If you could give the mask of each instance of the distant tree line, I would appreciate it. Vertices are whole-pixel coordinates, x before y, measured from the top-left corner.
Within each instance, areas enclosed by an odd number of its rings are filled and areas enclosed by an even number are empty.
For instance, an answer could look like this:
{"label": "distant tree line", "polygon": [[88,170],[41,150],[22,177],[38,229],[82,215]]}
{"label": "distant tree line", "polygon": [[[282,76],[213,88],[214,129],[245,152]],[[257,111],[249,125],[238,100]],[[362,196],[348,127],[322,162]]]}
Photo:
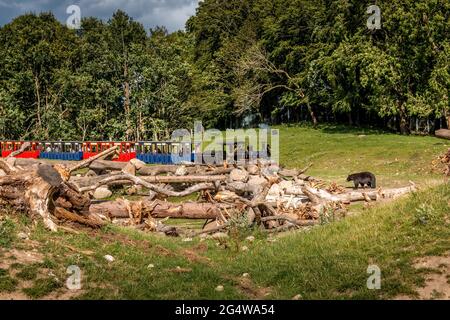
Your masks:
{"label": "distant tree line", "polygon": [[[196,15],[187,21],[186,30],[169,34],[162,26],[148,31],[124,12],[118,10],[108,22],[93,18],[83,18],[81,30],[70,30],[50,13],[21,15],[0,29],[0,135],[1,139],[87,140],[124,139],[133,140],[164,139],[176,128],[191,128],[194,120],[202,120],[206,127],[224,128],[269,123],[308,121],[314,124],[333,122],[382,127],[406,134],[418,130],[431,131],[436,128],[450,126],[449,90],[450,86],[450,2],[446,0],[379,0],[369,3],[353,0],[207,0],[200,2]],[[367,7],[371,4],[379,5],[382,15],[382,29],[370,31],[367,27]]]}

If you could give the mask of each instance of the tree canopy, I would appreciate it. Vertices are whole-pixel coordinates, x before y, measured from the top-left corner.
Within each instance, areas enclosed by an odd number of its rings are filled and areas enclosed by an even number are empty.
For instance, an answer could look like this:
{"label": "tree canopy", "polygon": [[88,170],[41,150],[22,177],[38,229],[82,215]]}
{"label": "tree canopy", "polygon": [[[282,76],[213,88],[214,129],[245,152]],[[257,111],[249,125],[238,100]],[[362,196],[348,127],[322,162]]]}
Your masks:
{"label": "tree canopy", "polygon": [[381,8],[381,30],[368,30],[368,4],[355,0],[230,0],[226,1],[206,0],[200,3],[196,13],[186,24],[186,30],[169,34],[163,26],[147,31],[123,11],[117,11],[108,22],[89,17],[83,19],[81,30],[70,30],[49,13],[22,15],[0,28],[0,135],[3,139],[82,140],[122,139],[139,140],[167,138],[171,130],[191,127],[194,120],[202,120],[205,126],[223,128],[254,124],[302,121],[323,122],[345,122],[355,125],[375,125],[406,133],[418,129],[424,120],[431,120],[432,126],[449,126],[450,52],[450,3],[445,0],[378,0],[373,3]]}

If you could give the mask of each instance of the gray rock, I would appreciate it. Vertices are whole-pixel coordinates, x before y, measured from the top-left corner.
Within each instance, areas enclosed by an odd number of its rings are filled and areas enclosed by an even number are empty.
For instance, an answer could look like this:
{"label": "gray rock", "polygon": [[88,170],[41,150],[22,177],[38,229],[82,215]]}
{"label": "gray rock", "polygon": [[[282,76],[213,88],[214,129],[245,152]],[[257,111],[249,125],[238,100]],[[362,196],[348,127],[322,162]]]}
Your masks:
{"label": "gray rock", "polygon": [[90,170],[86,173],[86,177],[93,177],[97,176],[97,173],[95,171],[91,170]]}
{"label": "gray rock", "polygon": [[249,165],[247,168],[248,173],[251,175],[255,175],[259,174],[260,169],[259,168],[257,165]]}
{"label": "gray rock", "polygon": [[104,258],[106,260],[109,262],[114,262],[115,260],[115,258],[113,256],[109,255],[105,255]]}
{"label": "gray rock", "polygon": [[107,188],[105,187],[99,187],[101,188],[97,188],[94,193],[93,196],[96,200],[100,200],[105,199],[111,197],[113,193]]}
{"label": "gray rock", "polygon": [[215,290],[215,291],[219,292],[223,292],[224,290],[224,286],[220,285],[216,287]]}
{"label": "gray rock", "polygon": [[238,169],[234,169],[230,174],[230,178],[234,181],[241,182],[247,182],[249,178],[249,173],[246,171]]}
{"label": "gray rock", "polygon": [[176,176],[186,176],[188,173],[188,171],[185,166],[182,166],[178,167],[175,173]]}
{"label": "gray rock", "polygon": [[28,235],[26,233],[20,232],[17,234],[18,238],[19,238],[23,240],[24,240],[28,239]]}
{"label": "gray rock", "polygon": [[257,185],[262,186],[268,184],[268,181],[263,177],[253,175],[249,177],[248,183],[252,185]]}

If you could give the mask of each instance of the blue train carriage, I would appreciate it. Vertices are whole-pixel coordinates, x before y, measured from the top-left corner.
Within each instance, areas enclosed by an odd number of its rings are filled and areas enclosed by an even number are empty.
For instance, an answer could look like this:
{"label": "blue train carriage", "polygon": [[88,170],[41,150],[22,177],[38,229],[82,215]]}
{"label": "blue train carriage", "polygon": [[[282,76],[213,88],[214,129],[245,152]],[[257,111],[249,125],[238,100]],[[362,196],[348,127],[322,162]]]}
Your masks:
{"label": "blue train carriage", "polygon": [[190,146],[190,143],[169,142],[140,141],[142,142],[138,142],[136,158],[148,164],[164,164],[168,165],[173,164],[178,164],[184,162],[191,162],[192,158]]}
{"label": "blue train carriage", "polygon": [[66,142],[60,141],[58,142],[41,142],[40,148],[41,150],[40,154],[40,158],[45,159],[53,160],[72,161],[79,161],[83,160],[82,142]]}

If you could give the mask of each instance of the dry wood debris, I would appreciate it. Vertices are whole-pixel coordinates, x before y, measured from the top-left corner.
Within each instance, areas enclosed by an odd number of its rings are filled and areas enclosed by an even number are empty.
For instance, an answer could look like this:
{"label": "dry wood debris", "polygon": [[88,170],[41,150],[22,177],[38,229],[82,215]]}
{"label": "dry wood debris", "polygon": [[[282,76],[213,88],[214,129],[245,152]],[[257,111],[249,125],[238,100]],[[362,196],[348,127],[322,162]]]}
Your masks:
{"label": "dry wood debris", "polygon": [[[102,159],[115,153],[117,148],[112,148],[95,157],[78,163],[70,167],[65,164],[50,164],[37,160],[8,158],[0,160],[0,206],[9,205],[42,219],[47,227],[54,231],[63,223],[68,222],[96,228],[108,223],[114,223],[152,231],[163,232],[168,235],[178,235],[178,229],[164,225],[165,218],[201,219],[209,222],[201,233],[214,233],[228,228],[231,220],[237,217],[246,217],[249,225],[257,224],[270,231],[281,231],[316,225],[324,215],[345,215],[347,205],[356,201],[370,202],[393,198],[415,191],[416,185],[395,189],[352,190],[305,174],[310,166],[302,170],[286,170],[271,162],[262,160],[242,165],[207,166],[203,165],[178,165],[148,166],[136,159],[126,164]],[[133,195],[134,201],[121,196],[115,200],[94,200],[94,195],[100,188],[117,191],[127,188],[127,195]],[[198,193],[198,201],[187,201],[179,203],[170,199],[188,196]],[[79,173],[84,167],[90,169],[84,175]]]}

